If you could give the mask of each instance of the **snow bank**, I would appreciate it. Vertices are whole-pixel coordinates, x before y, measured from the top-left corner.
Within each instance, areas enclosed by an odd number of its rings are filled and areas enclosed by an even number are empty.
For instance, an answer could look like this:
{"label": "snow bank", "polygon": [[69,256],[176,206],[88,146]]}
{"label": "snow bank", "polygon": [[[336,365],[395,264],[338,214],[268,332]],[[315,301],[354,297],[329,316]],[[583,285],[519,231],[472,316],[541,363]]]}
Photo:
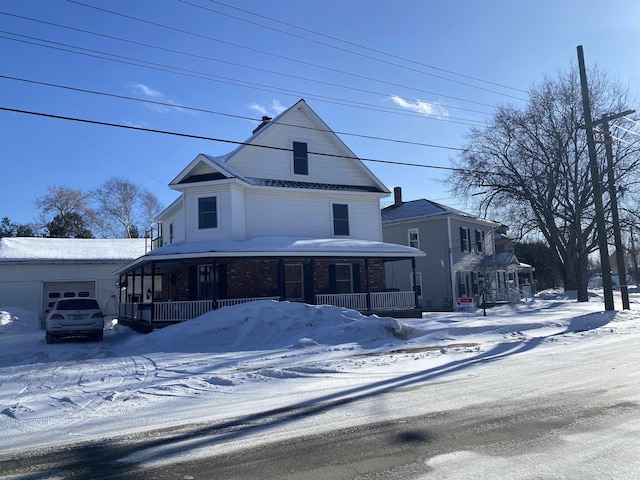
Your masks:
{"label": "snow bank", "polygon": [[210,312],[198,318],[158,330],[146,336],[133,339],[126,345],[134,351],[150,350],[155,351],[159,349],[166,352],[189,351],[223,352],[249,350],[263,350],[316,345],[339,345],[352,344],[364,348],[375,348],[390,342],[408,338],[414,330],[395,319],[388,317],[364,316],[356,311],[329,306],[315,306],[291,302],[257,301]]}

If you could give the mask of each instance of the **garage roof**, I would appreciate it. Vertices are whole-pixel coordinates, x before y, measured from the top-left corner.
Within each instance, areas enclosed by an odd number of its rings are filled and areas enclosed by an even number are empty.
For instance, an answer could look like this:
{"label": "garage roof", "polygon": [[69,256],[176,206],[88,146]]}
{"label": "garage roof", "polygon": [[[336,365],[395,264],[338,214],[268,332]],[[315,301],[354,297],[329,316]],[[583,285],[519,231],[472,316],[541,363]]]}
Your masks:
{"label": "garage roof", "polygon": [[78,262],[96,262],[129,261],[144,255],[146,250],[145,239],[78,239],[56,238],[22,237],[5,237],[0,239],[0,263],[19,262],[25,263]]}

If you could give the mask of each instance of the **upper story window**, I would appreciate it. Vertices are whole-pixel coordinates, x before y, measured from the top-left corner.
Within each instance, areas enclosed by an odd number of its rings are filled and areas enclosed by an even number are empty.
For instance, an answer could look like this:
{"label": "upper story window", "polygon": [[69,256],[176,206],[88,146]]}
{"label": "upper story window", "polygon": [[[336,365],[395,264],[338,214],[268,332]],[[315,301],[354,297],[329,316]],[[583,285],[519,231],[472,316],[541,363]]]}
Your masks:
{"label": "upper story window", "polygon": [[293,141],[293,170],[294,174],[301,175],[308,175],[309,171],[308,156],[307,143]]}
{"label": "upper story window", "polygon": [[347,236],[349,235],[349,220],[348,205],[344,204],[333,204],[333,223],[334,235]]}
{"label": "upper story window", "polygon": [[476,230],[475,232],[475,236],[476,250],[479,254],[484,252],[484,232],[480,230]]}
{"label": "upper story window", "polygon": [[169,244],[172,244],[174,240],[174,225],[172,221],[169,225]]}
{"label": "upper story window", "polygon": [[217,199],[216,195],[211,197],[204,197],[198,198],[198,229],[206,229],[217,228],[218,224],[217,209]]}
{"label": "upper story window", "polygon": [[419,238],[419,234],[418,229],[409,229],[408,232],[408,245],[413,248],[420,249]]}
{"label": "upper story window", "polygon": [[460,244],[461,252],[470,252],[471,250],[471,243],[470,228],[460,227]]}

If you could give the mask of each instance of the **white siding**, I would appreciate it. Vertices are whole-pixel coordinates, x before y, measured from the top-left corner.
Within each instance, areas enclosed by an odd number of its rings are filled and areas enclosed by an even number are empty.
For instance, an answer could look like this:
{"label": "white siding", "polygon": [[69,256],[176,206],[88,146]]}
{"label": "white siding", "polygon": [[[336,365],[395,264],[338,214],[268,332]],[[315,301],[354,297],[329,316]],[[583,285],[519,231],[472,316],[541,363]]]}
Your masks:
{"label": "white siding", "polygon": [[293,141],[308,143],[308,152],[319,152],[338,156],[318,155],[309,154],[309,175],[294,175],[292,170],[293,160],[293,154],[289,151],[263,148],[246,147],[240,150],[234,157],[229,160],[229,165],[241,173],[250,177],[348,185],[362,185],[373,186],[374,182],[358,165],[359,160],[351,160],[347,158],[339,158],[347,153],[332,141],[333,133],[328,133],[317,130],[317,126],[309,120],[307,116],[296,109],[283,121],[288,124],[296,124],[307,128],[299,128],[287,126],[273,125],[265,132],[264,136],[258,138],[254,143],[286,149],[291,149]]}
{"label": "white siding", "polygon": [[[184,210],[186,242],[194,242],[208,240],[230,240],[234,239],[233,235],[232,220],[232,197],[230,183],[216,186],[200,186],[194,187],[184,193]],[[214,229],[198,230],[198,198],[217,195],[217,217],[218,226]]]}
{"label": "white siding", "polygon": [[184,222],[185,214],[183,208],[179,207],[175,210],[174,210],[169,214],[157,219],[162,222],[162,238],[163,242],[162,245],[166,245],[170,244],[170,224],[173,223],[173,243],[181,242],[185,240],[185,220]]}
{"label": "white siding", "polygon": [[347,204],[349,208],[350,238],[365,240],[381,241],[381,233],[379,215],[379,204],[377,199],[365,196],[332,194],[328,192],[312,192],[291,189],[291,191],[281,190],[253,190],[247,192],[246,205],[247,238],[262,236],[302,236],[322,238],[331,238],[333,234],[332,209],[333,203]]}

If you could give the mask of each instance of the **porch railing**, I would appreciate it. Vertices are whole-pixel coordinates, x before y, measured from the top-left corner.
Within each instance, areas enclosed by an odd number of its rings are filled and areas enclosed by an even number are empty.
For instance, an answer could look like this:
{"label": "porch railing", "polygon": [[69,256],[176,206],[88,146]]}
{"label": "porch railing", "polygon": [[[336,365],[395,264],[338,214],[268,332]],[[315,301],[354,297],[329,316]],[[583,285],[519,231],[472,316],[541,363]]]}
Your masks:
{"label": "porch railing", "polygon": [[279,301],[281,297],[277,296],[273,296],[271,297],[254,297],[248,298],[226,299],[222,299],[217,301],[218,308],[222,308],[222,307],[235,305],[258,301],[267,300]]}
{"label": "porch railing", "polygon": [[367,310],[367,293],[353,293],[351,294],[320,294],[316,295],[316,304],[321,305],[328,305],[352,309],[355,310]]}
{"label": "porch railing", "polygon": [[197,301],[184,301],[162,302],[154,302],[154,321],[180,321],[195,318],[215,309],[215,302],[212,300],[199,300]]}
{"label": "porch railing", "polygon": [[407,309],[416,308],[415,297],[415,292],[411,291],[399,291],[397,292],[375,292],[371,293],[371,309],[376,310],[386,310]]}
{"label": "porch railing", "polygon": [[[280,297],[259,297],[213,300],[182,301],[144,303],[120,303],[120,316],[147,322],[177,322],[195,318],[217,308],[262,300],[280,300]],[[316,295],[316,305],[329,305],[361,311],[372,310],[395,310],[416,308],[414,291],[401,291],[399,292],[386,292],[339,294],[322,294]],[[367,298],[370,294],[370,306],[367,306]]]}

